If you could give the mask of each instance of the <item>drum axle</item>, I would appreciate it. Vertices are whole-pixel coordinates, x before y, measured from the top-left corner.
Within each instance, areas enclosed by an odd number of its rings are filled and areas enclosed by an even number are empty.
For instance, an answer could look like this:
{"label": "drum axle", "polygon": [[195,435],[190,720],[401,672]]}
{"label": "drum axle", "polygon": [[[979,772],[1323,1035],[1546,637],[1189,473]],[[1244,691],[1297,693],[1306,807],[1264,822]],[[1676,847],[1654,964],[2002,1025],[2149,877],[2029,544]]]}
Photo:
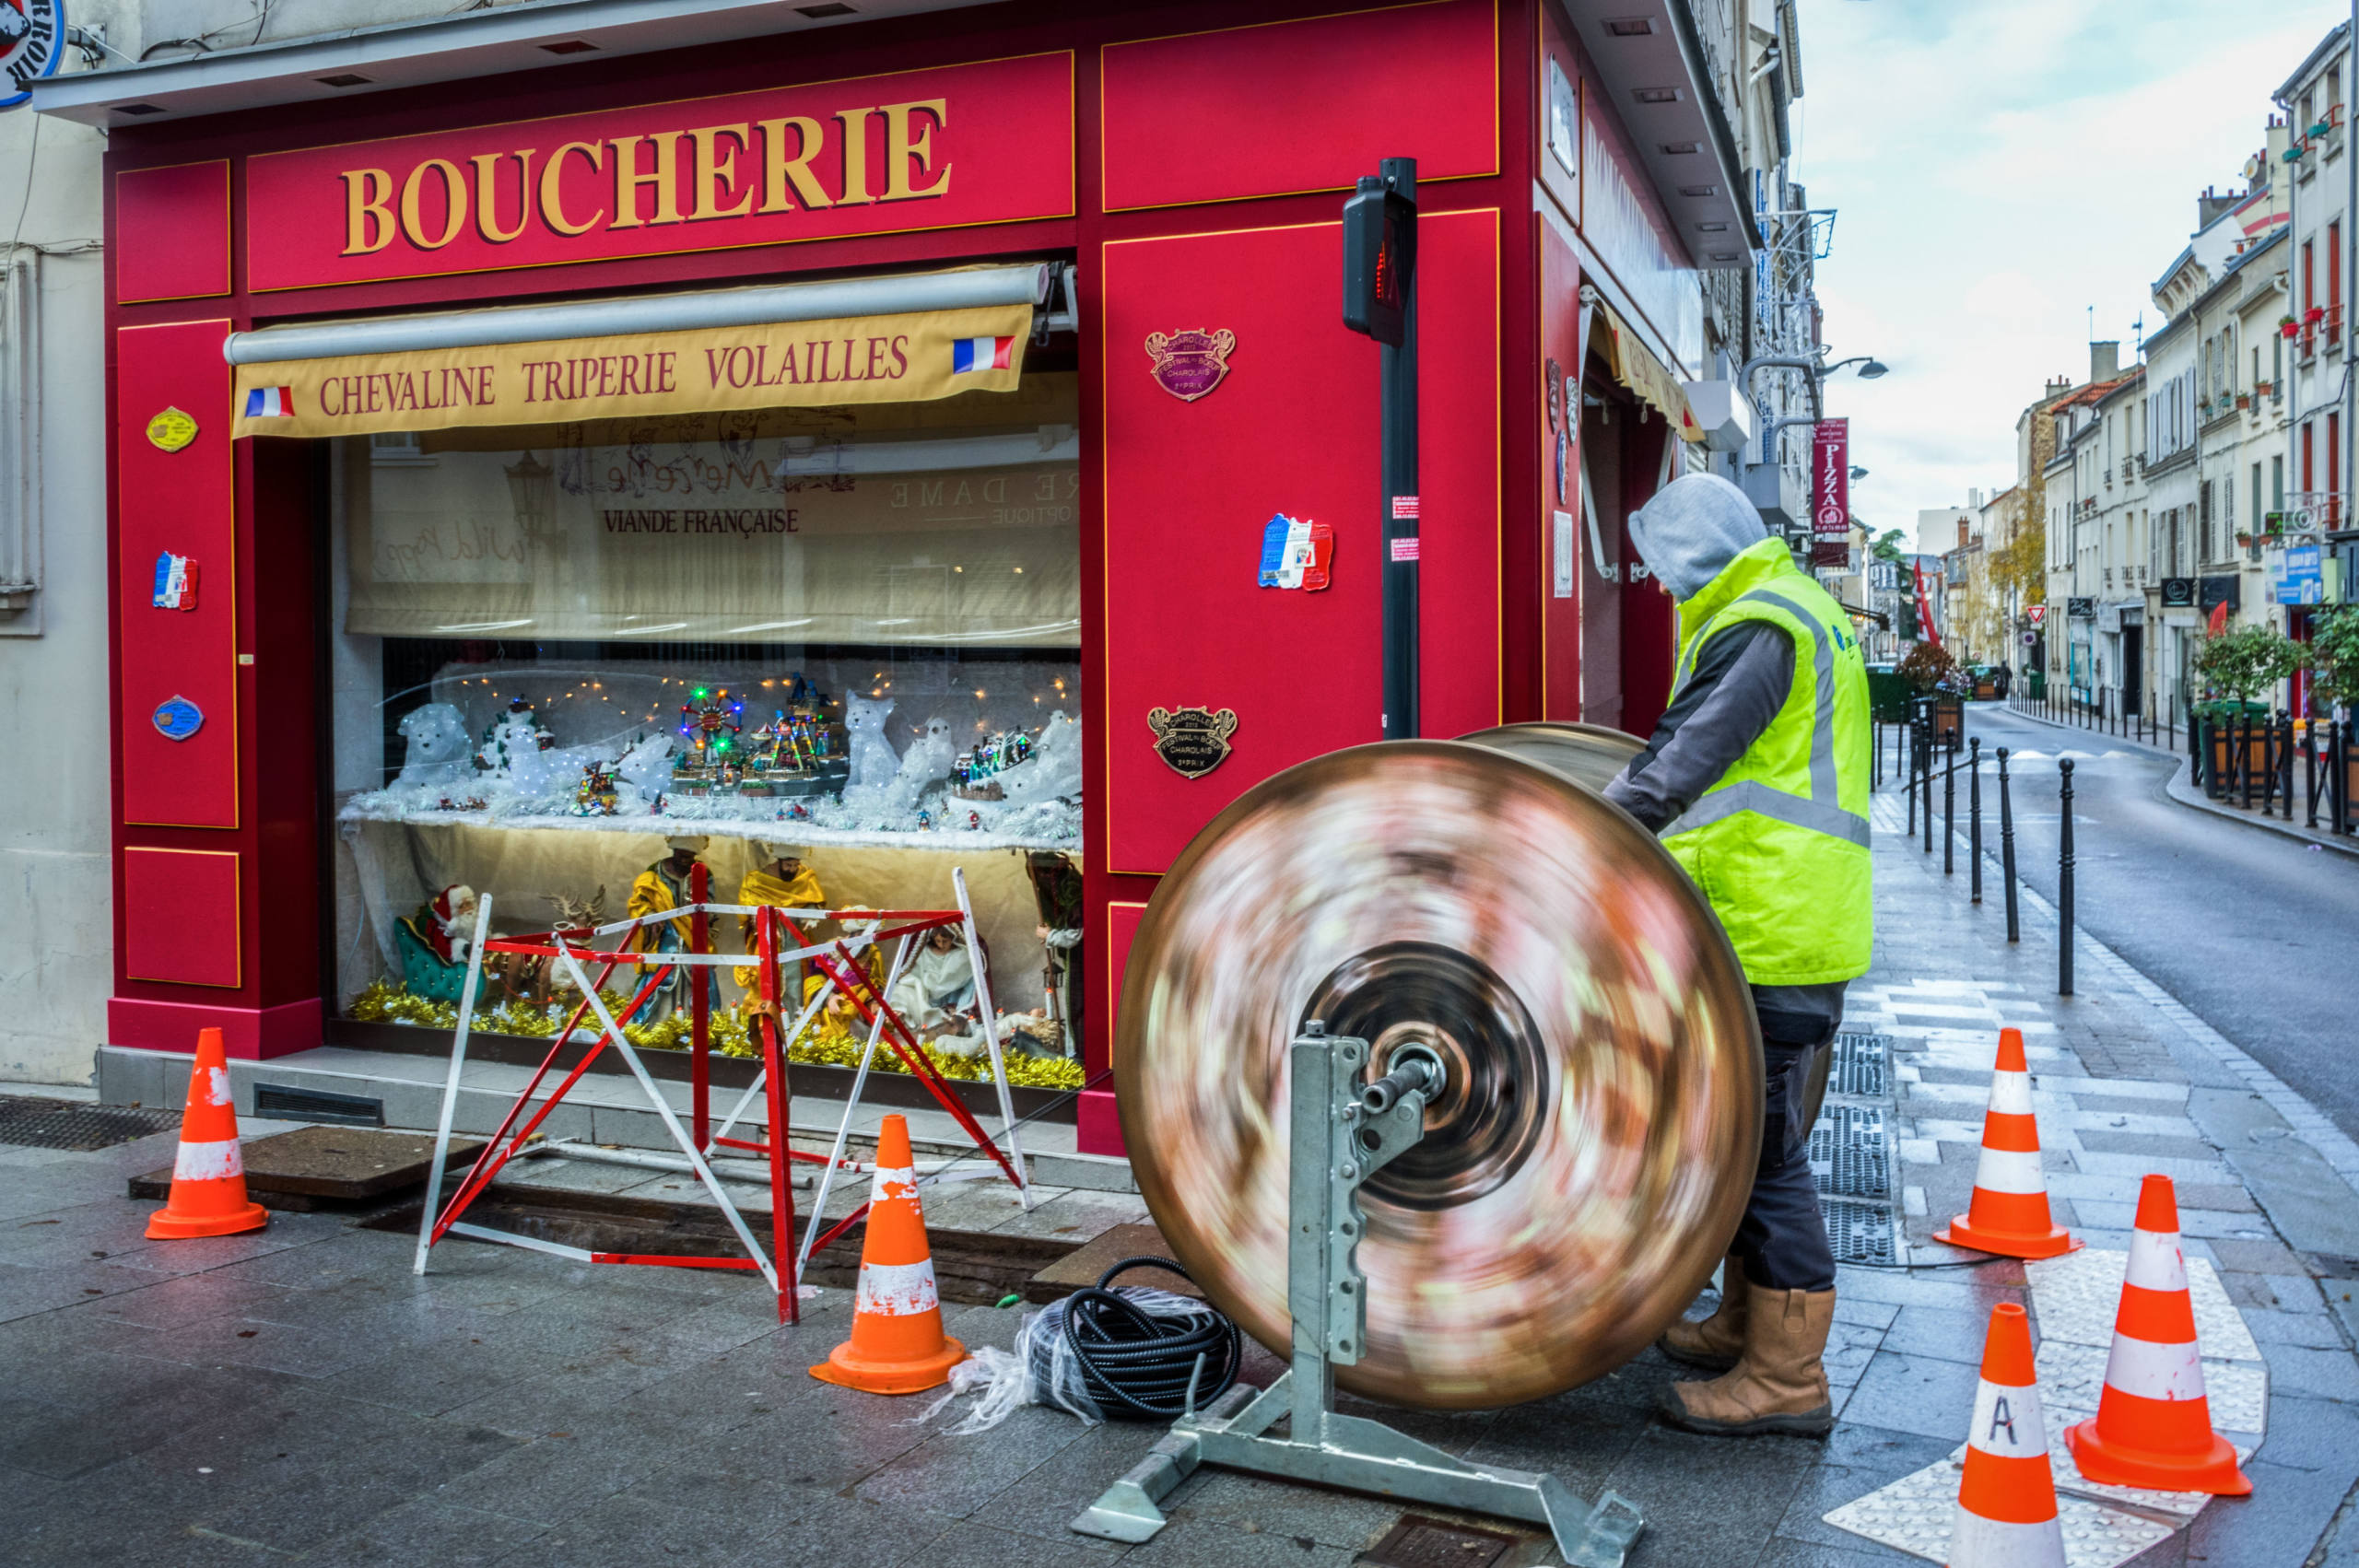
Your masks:
{"label": "drum axle", "polygon": [[[1421,1141],[1426,1106],[1446,1087],[1440,1057],[1420,1046],[1395,1050],[1382,1080],[1361,1086],[1370,1047],[1364,1039],[1328,1036],[1315,1020],[1291,1044],[1288,1297],[1292,1326],[1291,1369],[1265,1390],[1238,1385],[1203,1410],[1186,1413],[1144,1459],[1071,1524],[1074,1531],[1124,1542],[1148,1540],[1167,1522],[1157,1504],[1201,1463],[1391,1496],[1546,1526],[1569,1568],[1620,1568],[1644,1521],[1636,1506],[1610,1491],[1591,1506],[1552,1476],[1468,1462],[1373,1421],[1334,1410],[1334,1367],[1357,1363],[1366,1340],[1367,1281],[1355,1258],[1366,1227],[1357,1190],[1371,1174]],[[1287,1435],[1268,1433],[1284,1418]]]}

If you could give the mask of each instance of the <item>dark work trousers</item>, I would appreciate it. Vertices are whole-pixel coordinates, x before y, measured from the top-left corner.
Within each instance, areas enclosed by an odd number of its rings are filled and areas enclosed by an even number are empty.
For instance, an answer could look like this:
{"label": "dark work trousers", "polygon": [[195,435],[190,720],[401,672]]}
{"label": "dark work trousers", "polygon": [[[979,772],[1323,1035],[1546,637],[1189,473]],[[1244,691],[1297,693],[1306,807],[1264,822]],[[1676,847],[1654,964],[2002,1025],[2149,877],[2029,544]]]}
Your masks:
{"label": "dark work trousers", "polygon": [[1819,1045],[1764,1041],[1766,1084],[1764,1135],[1756,1177],[1733,1245],[1750,1281],[1766,1289],[1817,1292],[1835,1288],[1836,1268],[1808,1159],[1810,1117],[1808,1088]]}

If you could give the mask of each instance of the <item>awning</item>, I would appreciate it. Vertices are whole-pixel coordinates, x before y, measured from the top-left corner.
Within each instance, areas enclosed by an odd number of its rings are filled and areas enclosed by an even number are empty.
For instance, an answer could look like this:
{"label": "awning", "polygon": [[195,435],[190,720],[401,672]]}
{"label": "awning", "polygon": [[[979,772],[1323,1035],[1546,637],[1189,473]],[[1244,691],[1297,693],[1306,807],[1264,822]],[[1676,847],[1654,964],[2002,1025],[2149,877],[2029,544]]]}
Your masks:
{"label": "awning", "polygon": [[762,408],[933,400],[970,391],[1012,391],[1018,385],[1036,305],[1046,297],[1048,267],[1028,265],[280,328],[232,334],[223,351],[236,369],[233,434],[307,438],[467,426],[512,426]]}
{"label": "awning", "polygon": [[1661,413],[1684,441],[1703,442],[1708,433],[1694,415],[1680,380],[1651,351],[1609,302],[1600,298],[1596,307],[1602,313],[1608,330],[1597,344],[1618,381],[1640,399]]}

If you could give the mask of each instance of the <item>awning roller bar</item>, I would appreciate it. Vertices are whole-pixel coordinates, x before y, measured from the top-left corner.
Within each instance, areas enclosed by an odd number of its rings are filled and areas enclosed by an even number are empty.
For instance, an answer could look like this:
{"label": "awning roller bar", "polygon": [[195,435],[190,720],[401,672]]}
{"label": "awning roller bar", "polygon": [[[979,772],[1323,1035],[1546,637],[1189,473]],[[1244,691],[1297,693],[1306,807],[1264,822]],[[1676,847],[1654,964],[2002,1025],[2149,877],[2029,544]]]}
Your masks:
{"label": "awning roller bar", "polygon": [[660,332],[738,327],[824,319],[913,313],[1002,305],[1047,303],[1052,267],[1047,263],[527,307],[490,309],[325,324],[278,327],[232,333],[224,342],[224,357],[232,366],[250,364],[615,336]]}

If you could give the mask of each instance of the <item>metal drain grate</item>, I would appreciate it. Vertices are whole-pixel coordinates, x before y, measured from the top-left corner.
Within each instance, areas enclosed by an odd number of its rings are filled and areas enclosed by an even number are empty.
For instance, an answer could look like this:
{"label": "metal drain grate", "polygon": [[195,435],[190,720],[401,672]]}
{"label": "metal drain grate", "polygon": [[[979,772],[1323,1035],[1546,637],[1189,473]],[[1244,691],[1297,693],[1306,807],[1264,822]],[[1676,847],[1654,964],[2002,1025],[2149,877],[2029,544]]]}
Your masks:
{"label": "metal drain grate", "polygon": [[1891,1196],[1890,1142],[1884,1112],[1878,1108],[1829,1104],[1810,1135],[1809,1158],[1816,1186],[1820,1193],[1888,1202]]}
{"label": "metal drain grate", "polygon": [[1487,1568],[1519,1543],[1518,1537],[1455,1524],[1422,1515],[1407,1515],[1379,1542],[1355,1562],[1361,1568]]}
{"label": "metal drain grate", "polygon": [[1890,1036],[1882,1034],[1855,1031],[1838,1032],[1834,1045],[1835,1056],[1829,1084],[1829,1093],[1848,1097],[1881,1099],[1890,1095]]}
{"label": "metal drain grate", "polygon": [[1832,1250],[1837,1263],[1860,1264],[1891,1264],[1896,1262],[1894,1215],[1888,1208],[1851,1199],[1833,1198],[1823,1201],[1825,1225]]}
{"label": "metal drain grate", "polygon": [[0,1144],[86,1152],[100,1150],[172,1128],[181,1121],[181,1112],[135,1106],[93,1105],[86,1102],[20,1096],[0,1096]]}

